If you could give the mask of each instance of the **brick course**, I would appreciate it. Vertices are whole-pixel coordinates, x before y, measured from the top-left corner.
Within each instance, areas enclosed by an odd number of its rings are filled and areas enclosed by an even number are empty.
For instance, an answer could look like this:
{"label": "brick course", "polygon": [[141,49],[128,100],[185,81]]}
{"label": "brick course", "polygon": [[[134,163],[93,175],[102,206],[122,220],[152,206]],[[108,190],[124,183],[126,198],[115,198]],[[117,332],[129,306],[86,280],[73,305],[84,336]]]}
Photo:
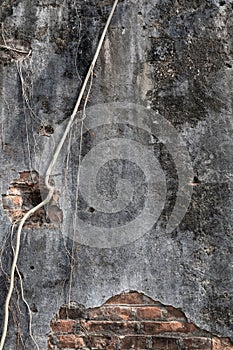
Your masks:
{"label": "brick course", "polygon": [[181,311],[170,306],[166,306],[140,293],[133,292],[119,295],[110,299],[102,306],[98,308],[86,309],[81,305],[72,302],[70,306],[65,305],[61,307],[58,313],[51,323],[51,333],[48,340],[48,350],[56,349],[71,350],[77,349],[88,350],[128,350],[132,349],[139,350],[233,350],[233,345],[228,338],[219,338],[212,336],[209,332],[201,330],[193,324],[187,321],[186,317]]}

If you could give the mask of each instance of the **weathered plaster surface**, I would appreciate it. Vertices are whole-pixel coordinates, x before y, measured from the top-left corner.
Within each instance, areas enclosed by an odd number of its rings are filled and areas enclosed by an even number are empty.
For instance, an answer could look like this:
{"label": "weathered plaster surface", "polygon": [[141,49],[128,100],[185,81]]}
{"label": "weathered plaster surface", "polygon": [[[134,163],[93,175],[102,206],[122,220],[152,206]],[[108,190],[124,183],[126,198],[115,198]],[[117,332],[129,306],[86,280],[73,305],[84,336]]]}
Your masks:
{"label": "weathered plaster surface", "polygon": [[[232,292],[233,288],[232,193],[232,129],[232,24],[233,2],[212,0],[146,0],[125,0],[120,2],[111,25],[95,70],[89,106],[112,102],[125,102],[136,103],[159,113],[170,122],[184,139],[192,161],[194,176],[192,200],[184,219],[172,233],[167,233],[157,225],[141,238],[127,245],[115,248],[97,248],[81,245],[76,242],[74,252],[75,262],[71,292],[71,299],[88,307],[98,306],[113,295],[129,290],[143,292],[165,304],[180,308],[193,323],[216,334],[233,337],[233,309]],[[38,135],[41,119],[53,127],[56,141],[56,132],[60,132],[72,110],[80,87],[96,47],[101,32],[111,7],[112,1],[5,0],[1,6],[2,33],[1,44],[7,43],[24,50],[32,49],[31,56],[23,61],[23,73],[32,109],[37,117],[33,117],[24,103],[16,63],[21,55],[0,49],[1,91],[1,194],[6,193],[10,182],[20,171],[33,169],[41,173],[48,159],[46,151],[52,139]],[[45,349],[50,320],[61,305],[66,302],[69,288],[70,258],[66,251],[72,249],[73,222],[64,221],[67,225],[58,229],[27,229],[23,230],[19,266],[24,279],[25,296],[33,311],[33,331],[42,349]],[[65,186],[65,173],[60,168],[60,177],[53,177],[59,191],[72,199],[70,208],[61,197],[60,205],[64,215],[73,214],[76,190],[77,154],[73,151],[70,159],[68,180]],[[171,202],[177,188],[177,179],[173,162],[166,149],[160,145],[155,150],[166,174]],[[120,168],[123,164],[115,162],[111,169],[119,169],[107,178],[98,182],[101,191],[105,182],[108,196],[116,195],[111,185],[111,176],[121,176]],[[148,136],[123,125],[123,138],[132,138],[134,133],[142,143],[148,143]],[[104,128],[97,128],[93,142],[86,136],[83,149],[84,153],[101,138]],[[10,224],[5,214],[1,211],[1,240],[10,231]],[[135,184],[135,177],[145,180],[140,169],[131,170],[129,162],[124,165]],[[15,328],[11,327],[6,349],[15,349]],[[5,283],[1,278],[1,305],[5,296]],[[107,137],[111,138],[117,131],[109,126]],[[22,332],[27,336],[27,328],[22,316]],[[139,201],[135,205],[135,211],[140,210],[143,202]],[[5,254],[4,265],[9,266],[9,255]],[[73,145],[79,148],[74,132]],[[131,219],[130,212],[121,223]]]}

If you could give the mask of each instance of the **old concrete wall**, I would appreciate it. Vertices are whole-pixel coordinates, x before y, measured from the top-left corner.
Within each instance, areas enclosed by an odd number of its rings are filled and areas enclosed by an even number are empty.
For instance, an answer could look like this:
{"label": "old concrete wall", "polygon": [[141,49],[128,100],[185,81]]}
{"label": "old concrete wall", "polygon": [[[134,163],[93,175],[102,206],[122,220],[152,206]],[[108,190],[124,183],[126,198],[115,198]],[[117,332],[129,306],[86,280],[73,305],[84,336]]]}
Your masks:
{"label": "old concrete wall", "polygon": [[[60,306],[69,299],[90,307],[98,306],[113,295],[132,290],[145,293],[154,299],[182,310],[191,322],[204,329],[218,335],[233,337],[232,268],[232,85],[232,1],[204,0],[124,0],[119,3],[97,63],[87,107],[83,133],[82,153],[83,171],[80,176],[80,190],[78,195],[77,181],[80,141],[80,123],[76,123],[53,172],[53,178],[63,214],[63,222],[60,217],[55,224],[48,223],[23,229],[18,267],[23,276],[25,296],[33,312],[33,331],[41,348],[45,350],[50,320]],[[4,0],[1,7],[1,45],[0,49],[1,95],[1,194],[7,194],[10,182],[17,178],[19,172],[36,170],[42,178],[55,146],[61,136],[74,105],[83,79],[93,56],[102,30],[112,5],[112,1],[38,0]],[[11,225],[6,210],[1,210],[1,241],[11,231]],[[27,346],[33,348],[27,335],[27,312],[22,308],[21,330]],[[15,349],[15,328],[12,321],[6,349]],[[8,242],[3,257],[3,268],[8,272],[11,256]],[[5,301],[7,279],[1,275],[1,305]],[[42,135],[46,125],[49,131],[50,137]],[[14,47],[22,52],[10,49],[2,46]]]}

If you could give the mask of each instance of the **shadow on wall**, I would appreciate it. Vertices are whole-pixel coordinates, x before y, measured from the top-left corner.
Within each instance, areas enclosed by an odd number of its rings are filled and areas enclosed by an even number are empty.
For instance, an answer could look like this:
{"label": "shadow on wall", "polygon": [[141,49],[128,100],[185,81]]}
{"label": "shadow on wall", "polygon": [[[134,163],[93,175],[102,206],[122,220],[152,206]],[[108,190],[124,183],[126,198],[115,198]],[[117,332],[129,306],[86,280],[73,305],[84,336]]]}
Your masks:
{"label": "shadow on wall", "polygon": [[166,306],[140,293],[134,292],[130,292],[113,297],[100,307],[91,309],[87,309],[83,306],[74,302],[69,305],[63,305],[51,322],[51,332],[48,339],[48,350],[57,349],[78,349],[127,350],[131,349],[146,350],[191,350],[195,349],[202,350],[233,350],[233,345],[229,339],[216,337],[206,331],[202,330],[187,320],[183,312],[170,306]]}

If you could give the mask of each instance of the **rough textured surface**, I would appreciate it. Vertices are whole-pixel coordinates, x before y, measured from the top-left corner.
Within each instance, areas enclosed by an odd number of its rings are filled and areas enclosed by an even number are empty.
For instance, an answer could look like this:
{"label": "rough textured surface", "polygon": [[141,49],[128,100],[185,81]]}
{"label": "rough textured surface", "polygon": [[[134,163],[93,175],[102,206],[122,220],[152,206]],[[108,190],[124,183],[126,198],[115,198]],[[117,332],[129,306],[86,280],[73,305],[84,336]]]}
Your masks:
{"label": "rough textured surface", "polygon": [[51,332],[48,342],[48,349],[79,349],[126,350],[133,349],[148,350],[152,349],[161,350],[192,350],[196,349],[201,350],[232,350],[233,346],[228,339],[213,337],[210,333],[200,330],[194,324],[189,323],[182,312],[170,306],[165,306],[142,294],[133,292],[119,295],[112,298],[99,308],[90,309],[86,309],[81,305],[74,303],[69,306],[65,305],[61,307],[59,311],[51,322]]}
{"label": "rough textured surface", "polygon": [[[24,215],[24,214],[37,205],[45,198],[48,191],[44,183],[44,180],[37,172],[26,171],[19,173],[18,178],[11,182],[8,193],[2,196],[2,205],[3,209],[6,213],[13,225],[17,223]],[[55,191],[48,211],[44,207],[34,213],[25,224],[25,227],[34,227],[53,225],[62,222],[62,213],[58,206],[58,196]]]}
{"label": "rough textured surface", "polygon": [[[161,224],[157,225],[139,239],[125,246],[105,249],[81,245],[72,241],[74,221],[67,226],[66,215],[73,215],[76,199],[78,139],[72,138],[73,149],[66,172],[67,156],[62,168],[56,169],[54,179],[57,191],[61,194],[60,206],[64,215],[64,224],[59,228],[24,229],[22,237],[19,267],[24,279],[25,296],[33,312],[33,331],[41,348],[45,350],[50,320],[58,308],[70,299],[88,307],[96,307],[112,296],[128,290],[143,292],[166,305],[171,305],[182,310],[189,321],[204,329],[220,336],[233,337],[232,222],[232,56],[232,1],[204,0],[124,0],[119,3],[98,61],[88,106],[110,102],[127,102],[136,103],[158,112],[171,123],[183,138],[192,160],[194,175],[192,200],[185,217],[177,228],[171,233],[164,232]],[[17,50],[0,47],[1,101],[1,193],[6,194],[11,181],[17,178],[18,172],[34,170],[42,176],[53,147],[52,138],[56,139],[72,110],[80,87],[96,47],[100,35],[113,1],[35,0],[3,0],[1,7],[1,45],[11,47]],[[151,136],[125,125],[85,131],[83,146],[84,155],[91,148],[93,135],[93,144],[112,137],[135,138],[146,145],[151,143],[166,177],[169,203],[160,219],[160,223],[169,216],[177,188],[177,176],[174,163],[166,147]],[[126,216],[119,216],[119,223],[113,221],[114,225],[122,225],[142,210],[146,187],[143,171],[129,162],[124,164],[115,159],[98,173],[97,186],[105,197],[116,199],[115,184],[127,168],[126,177],[132,179],[140,198]],[[11,305],[15,316],[11,323],[6,349],[16,349],[17,316]],[[27,314],[22,305],[21,332],[27,348],[34,348],[28,335]],[[1,210],[0,233],[2,241],[10,231],[10,223],[4,210]],[[7,243],[3,261],[5,271],[9,271],[10,259],[10,243]],[[8,283],[2,273],[0,303],[3,304]],[[99,222],[99,227],[111,225],[109,217]],[[74,261],[73,276],[70,290],[70,266]],[[89,220],[94,208],[90,207],[84,219]],[[70,208],[65,202],[65,198],[71,198]],[[69,256],[73,246],[73,259]]]}

